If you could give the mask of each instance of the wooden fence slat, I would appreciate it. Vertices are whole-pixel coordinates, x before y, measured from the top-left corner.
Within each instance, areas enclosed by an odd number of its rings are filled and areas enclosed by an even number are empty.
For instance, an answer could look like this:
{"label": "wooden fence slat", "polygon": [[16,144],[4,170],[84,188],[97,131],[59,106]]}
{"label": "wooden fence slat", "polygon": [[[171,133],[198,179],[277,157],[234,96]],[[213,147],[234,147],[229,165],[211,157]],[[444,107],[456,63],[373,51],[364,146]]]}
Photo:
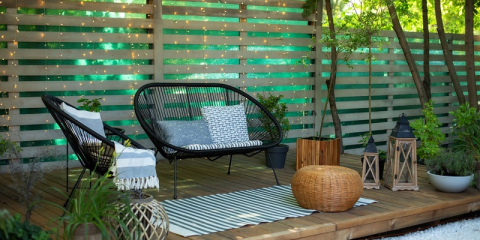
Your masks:
{"label": "wooden fence slat", "polygon": [[19,49],[14,51],[6,49],[0,49],[0,55],[5,59],[12,59],[19,60],[23,59],[34,60],[71,60],[86,59],[90,60],[101,59],[111,59],[118,60],[122,59],[131,60],[132,58],[136,60],[141,59],[153,59],[153,50],[142,50],[138,49],[132,50],[107,50],[85,49]]}
{"label": "wooden fence slat", "polygon": [[240,51],[226,51],[192,50],[164,50],[165,53],[168,59],[183,59],[186,55],[190,59],[242,59],[299,59],[306,55],[308,52],[296,51],[246,51],[244,54]]}
{"label": "wooden fence slat", "polygon": [[153,14],[153,6],[150,4],[136,4],[118,3],[96,2],[73,1],[65,0],[45,0],[41,1],[35,0],[17,0],[13,1],[0,1],[0,7],[15,8],[19,7],[22,8],[52,9],[74,10],[85,11],[90,11],[93,9],[97,11],[112,12],[125,12],[136,13]]}
{"label": "wooden fence slat", "polygon": [[133,18],[128,19],[120,18],[112,18],[90,17],[77,17],[67,16],[45,15],[38,15],[16,14],[0,14],[0,20],[3,24],[18,25],[41,25],[58,26],[97,27],[106,27],[113,28],[111,27],[124,28],[153,28],[153,22],[151,19]]}
{"label": "wooden fence slat", "polygon": [[2,31],[0,36],[3,41],[30,42],[86,42],[103,43],[101,42],[110,43],[153,43],[153,34],[136,34],[108,33],[93,33],[71,32],[34,32],[22,31],[18,32],[14,31]]}
{"label": "wooden fence slat", "polygon": [[200,38],[202,39],[202,44],[213,45],[222,45],[226,43],[229,45],[237,45],[246,46],[250,45],[269,46],[300,46],[305,47],[311,42],[310,38],[282,38],[274,37],[270,38],[262,37],[244,37],[244,38],[237,36],[205,36],[175,35],[164,35],[163,38],[165,44],[194,44],[194,40]]}
{"label": "wooden fence slat", "polygon": [[113,74],[117,75],[124,74],[153,74],[153,66],[149,65],[123,65],[87,65],[83,66],[73,65],[64,65],[60,66],[54,65],[28,65],[10,66],[6,66],[0,65],[0,72],[3,75],[16,75],[31,76],[46,75],[44,76],[53,75],[109,75]]}
{"label": "wooden fence slat", "polygon": [[164,65],[164,73],[168,74],[187,73],[257,73],[280,72],[311,72],[314,67],[312,65],[305,68],[303,66],[293,65]]}
{"label": "wooden fence slat", "polygon": [[305,18],[300,14],[302,13],[283,12],[276,13],[278,12],[256,10],[240,9],[207,8],[190,7],[176,6],[167,6],[163,5],[163,14],[168,15],[177,15],[177,14],[193,16],[206,16],[219,17],[242,18],[272,19],[292,20],[301,21],[307,21],[311,18]]}
{"label": "wooden fence slat", "polygon": [[205,22],[197,21],[175,20],[171,20],[165,19],[164,23],[167,28],[181,29],[202,30],[215,30],[255,32],[274,32],[293,33],[297,33],[314,34],[314,29],[310,26],[304,25],[288,26],[290,25],[274,24],[250,23],[242,22],[231,24],[233,23],[228,24],[228,29],[223,22]]}

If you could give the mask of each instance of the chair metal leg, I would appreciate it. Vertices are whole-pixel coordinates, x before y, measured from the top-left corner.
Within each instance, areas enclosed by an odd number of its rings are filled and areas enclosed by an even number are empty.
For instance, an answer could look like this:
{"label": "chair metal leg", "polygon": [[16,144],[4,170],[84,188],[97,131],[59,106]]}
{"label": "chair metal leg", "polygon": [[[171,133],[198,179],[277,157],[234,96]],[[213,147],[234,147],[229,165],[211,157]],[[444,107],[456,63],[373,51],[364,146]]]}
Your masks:
{"label": "chair metal leg", "polygon": [[69,155],[68,146],[69,144],[67,140],[66,149],[66,192],[70,191],[69,190],[69,184],[68,180],[69,174]]}
{"label": "chair metal leg", "polygon": [[271,160],[270,157],[270,156],[269,154],[267,159],[269,162],[273,171],[277,184],[278,185],[280,185],[279,181],[277,177],[276,173]]}
{"label": "chair metal leg", "polygon": [[83,168],[82,172],[80,173],[79,177],[76,182],[70,194],[69,195],[68,199],[66,201],[63,206],[64,206],[65,209],[68,209],[68,207],[70,200],[73,196],[74,193],[78,186],[81,181],[86,170],[86,168]]}
{"label": "chair metal leg", "polygon": [[229,166],[227,174],[230,175],[230,172],[232,160],[233,155],[230,155],[230,159]]}
{"label": "chair metal leg", "polygon": [[175,155],[174,162],[174,199],[177,199],[177,159]]}

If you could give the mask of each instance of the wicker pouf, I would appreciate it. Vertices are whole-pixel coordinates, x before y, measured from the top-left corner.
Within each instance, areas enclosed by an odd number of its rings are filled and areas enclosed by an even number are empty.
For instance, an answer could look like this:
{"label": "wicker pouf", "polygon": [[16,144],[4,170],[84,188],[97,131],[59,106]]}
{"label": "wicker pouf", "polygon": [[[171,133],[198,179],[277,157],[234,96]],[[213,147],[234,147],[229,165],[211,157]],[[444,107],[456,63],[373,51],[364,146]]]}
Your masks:
{"label": "wicker pouf", "polygon": [[363,184],[359,173],[351,169],[339,166],[317,165],[310,165],[302,168],[296,172],[291,181],[291,186],[293,194],[300,206],[304,208],[313,209],[326,212],[336,212],[345,211],[352,208],[361,195],[363,190]]}

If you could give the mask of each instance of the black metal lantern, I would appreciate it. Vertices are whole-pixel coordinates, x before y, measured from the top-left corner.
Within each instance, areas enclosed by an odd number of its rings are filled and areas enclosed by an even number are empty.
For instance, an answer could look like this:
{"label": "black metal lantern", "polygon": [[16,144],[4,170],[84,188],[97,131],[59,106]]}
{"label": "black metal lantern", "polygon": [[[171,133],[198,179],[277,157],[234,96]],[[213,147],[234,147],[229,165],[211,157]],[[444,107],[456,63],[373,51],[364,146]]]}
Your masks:
{"label": "black metal lantern", "polygon": [[396,138],[415,138],[412,128],[410,126],[405,114],[403,112],[398,120],[396,125],[392,131],[393,132],[389,135]]}
{"label": "black metal lantern", "polygon": [[380,189],[379,164],[379,157],[375,142],[371,134],[363,154],[363,160],[362,177],[363,185],[365,189]]}
{"label": "black metal lantern", "polygon": [[401,190],[418,190],[417,175],[416,138],[411,127],[410,126],[405,114],[402,114],[399,119],[388,140],[387,152],[387,156],[384,185],[394,191]]}

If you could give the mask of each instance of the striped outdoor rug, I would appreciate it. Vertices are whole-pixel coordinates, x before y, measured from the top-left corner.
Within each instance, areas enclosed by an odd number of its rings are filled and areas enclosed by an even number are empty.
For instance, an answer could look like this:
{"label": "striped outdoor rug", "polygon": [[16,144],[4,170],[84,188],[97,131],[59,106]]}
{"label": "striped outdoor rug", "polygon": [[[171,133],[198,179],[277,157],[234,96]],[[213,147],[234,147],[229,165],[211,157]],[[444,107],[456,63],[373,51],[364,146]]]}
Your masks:
{"label": "striped outdoor rug", "polygon": [[[316,211],[302,208],[298,205],[291,191],[290,185],[284,185],[252,190],[240,191],[224,194],[219,194],[175,200],[166,200],[162,202],[167,212],[170,223],[170,232],[186,237],[196,235],[208,234],[214,232],[237,228],[247,225],[255,225],[264,222],[271,222],[284,219],[288,217],[299,217],[309,215]],[[360,198],[355,205],[355,207],[365,205],[376,202],[375,200]]]}

